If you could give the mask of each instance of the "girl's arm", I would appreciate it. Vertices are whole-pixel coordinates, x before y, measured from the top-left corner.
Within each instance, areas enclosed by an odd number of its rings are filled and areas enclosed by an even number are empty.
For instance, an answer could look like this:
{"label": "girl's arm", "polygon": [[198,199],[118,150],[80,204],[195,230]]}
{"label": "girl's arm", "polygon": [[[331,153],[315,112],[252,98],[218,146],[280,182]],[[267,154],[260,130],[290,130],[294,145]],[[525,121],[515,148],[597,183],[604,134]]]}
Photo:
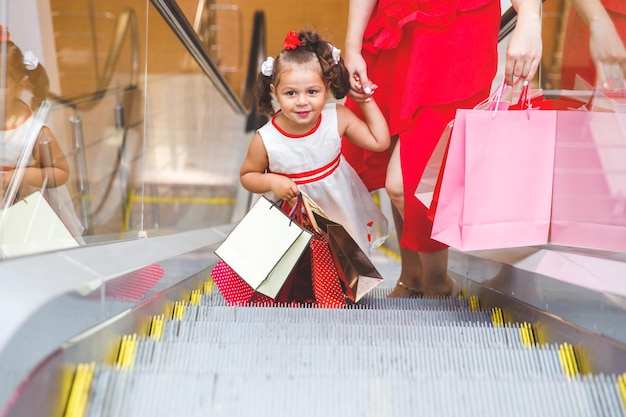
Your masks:
{"label": "girl's arm", "polygon": [[585,23],[588,25],[590,33],[590,53],[592,60],[596,66],[596,71],[599,83],[605,82],[607,78],[616,77],[621,74],[605,73],[605,69],[602,64],[608,64],[607,73],[611,71],[610,64],[617,64],[621,70],[622,74],[626,74],[626,51],[623,41],[620,37],[609,15],[599,0],[571,0],[572,4]]}
{"label": "girl's arm", "polygon": [[259,133],[257,132],[252,139],[249,146],[247,154],[242,164],[240,171],[240,180],[243,187],[247,190],[253,193],[262,194],[271,191],[280,199],[288,200],[298,195],[299,193],[297,186],[292,180],[287,177],[278,174],[268,173],[269,162],[267,152]]}
{"label": "girl's arm", "polygon": [[52,158],[52,166],[47,166],[46,162],[41,154],[41,147],[39,146],[35,157],[48,178],[54,178],[54,181],[49,181],[50,186],[58,187],[66,183],[69,178],[70,172],[70,167],[66,156],[53,133],[49,128],[44,126],[42,129],[42,136],[44,139],[49,141],[49,145]]}
{"label": "girl's arm", "polygon": [[540,63],[542,55],[542,45],[541,30],[542,26],[541,17],[541,0],[512,0],[511,2],[518,15],[515,29],[513,31],[506,53],[505,76],[507,83],[512,84],[515,78],[519,77],[526,80],[530,81],[536,73]]}
{"label": "girl's arm", "polygon": [[[34,154],[34,164],[25,168],[22,180],[22,185],[29,185],[35,187],[41,187],[47,177],[46,187],[57,187],[66,183],[70,174],[70,168],[67,159],[56,138],[50,129],[44,126],[42,129],[42,137],[48,138],[52,160],[52,166],[46,166],[38,140]],[[14,171],[10,171],[12,175],[3,175],[4,186],[7,187],[11,181]]]}
{"label": "girl's arm", "polygon": [[388,125],[380,109],[372,97],[368,101],[358,102],[364,117],[364,121],[359,118],[350,110],[341,104],[337,104],[337,115],[340,135],[345,137],[359,147],[372,151],[378,152],[386,150],[390,145],[390,135]]}

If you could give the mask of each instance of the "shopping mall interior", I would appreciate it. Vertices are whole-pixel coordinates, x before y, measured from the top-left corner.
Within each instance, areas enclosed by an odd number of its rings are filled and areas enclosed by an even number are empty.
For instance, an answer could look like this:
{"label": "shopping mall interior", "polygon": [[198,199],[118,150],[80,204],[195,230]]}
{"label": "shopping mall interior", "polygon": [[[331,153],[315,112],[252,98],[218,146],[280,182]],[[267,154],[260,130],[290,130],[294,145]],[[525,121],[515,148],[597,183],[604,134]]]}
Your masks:
{"label": "shopping mall interior", "polygon": [[[300,305],[230,305],[210,275],[220,259],[215,252],[259,197],[241,187],[239,170],[253,135],[268,119],[257,110],[252,86],[266,57],[279,54],[286,32],[313,28],[342,50],[350,2],[333,0],[299,3],[282,0],[1,0],[0,23],[23,50],[33,51],[51,78],[48,97],[35,113],[35,121],[49,126],[60,146],[71,173],[63,186],[37,189],[26,197],[19,180],[4,184],[3,201],[15,202],[0,212],[0,301],[5,315],[0,321],[0,417],[167,416],[527,416],[626,416],[626,124],[622,116],[623,86],[597,99],[604,111],[585,108],[597,94],[592,81],[578,76],[570,86],[563,77],[564,60],[573,58],[568,23],[576,12],[568,0],[544,0],[542,7],[543,58],[530,90],[543,103],[579,102],[577,110],[544,107],[544,111],[583,114],[590,127],[589,115],[602,114],[602,138],[582,151],[600,165],[562,172],[580,183],[599,176],[604,186],[575,199],[599,203],[586,218],[569,218],[570,223],[585,223],[571,240],[558,241],[546,231],[544,241],[521,246],[512,234],[505,247],[462,250],[451,245],[447,272],[462,286],[459,298],[388,298],[401,272],[400,251],[389,200],[384,188],[371,193],[390,222],[390,236],[370,257],[382,279],[360,299],[341,308]],[[494,92],[503,81],[505,51],[518,18],[510,3],[502,0],[498,70],[493,82]],[[35,128],[26,133],[23,163],[28,165],[31,153],[49,151]],[[626,10],[616,1],[604,1],[609,14],[626,22]],[[3,46],[0,64],[5,79],[6,51]]]}

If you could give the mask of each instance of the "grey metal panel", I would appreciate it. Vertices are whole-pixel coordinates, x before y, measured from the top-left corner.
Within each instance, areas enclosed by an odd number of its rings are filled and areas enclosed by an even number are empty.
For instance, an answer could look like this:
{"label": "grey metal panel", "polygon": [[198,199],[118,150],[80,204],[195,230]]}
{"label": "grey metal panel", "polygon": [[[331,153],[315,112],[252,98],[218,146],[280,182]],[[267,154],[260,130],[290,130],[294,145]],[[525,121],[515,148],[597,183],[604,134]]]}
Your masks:
{"label": "grey metal panel", "polygon": [[[0,303],[7,309],[6,319],[0,323],[0,375],[0,404],[4,404],[15,389],[40,362],[50,355],[59,355],[58,349],[71,339],[135,307],[194,275],[201,274],[218,260],[213,253],[213,246],[221,242],[228,231],[229,227],[216,227],[174,234],[135,239],[114,243],[97,245],[3,261],[0,265]],[[157,283],[138,300],[131,301],[110,297],[107,293],[107,285],[111,280],[124,281],[132,272],[157,262],[163,268],[163,274]],[[162,297],[162,302],[166,302],[167,297]],[[180,295],[171,291],[172,296]]]}
{"label": "grey metal panel", "polygon": [[482,308],[501,307],[504,311],[505,318],[511,321],[523,321],[533,324],[541,341],[545,343],[569,343],[576,346],[585,372],[626,373],[626,299],[618,295],[598,292],[538,273],[513,266],[501,259],[497,262],[477,255],[450,250],[449,269],[458,279],[467,279],[469,294],[478,296]]}

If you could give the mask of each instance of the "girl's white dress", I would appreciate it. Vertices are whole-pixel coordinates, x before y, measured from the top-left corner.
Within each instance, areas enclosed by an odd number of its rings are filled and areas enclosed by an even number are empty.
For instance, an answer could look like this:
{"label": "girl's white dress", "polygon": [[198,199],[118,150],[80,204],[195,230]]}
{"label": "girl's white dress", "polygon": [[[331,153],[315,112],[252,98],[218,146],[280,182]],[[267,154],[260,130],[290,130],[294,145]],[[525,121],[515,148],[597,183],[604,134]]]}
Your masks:
{"label": "girl's white dress", "polygon": [[[33,138],[27,138],[34,120],[34,116],[32,113],[24,122],[14,129],[6,130],[0,130],[0,171],[7,171],[13,169],[17,166],[28,140]],[[70,232],[75,237],[81,237],[85,229],[82,223],[76,214],[69,191],[65,185],[44,190],[44,194]],[[30,187],[29,193],[37,190]],[[32,164],[32,157],[27,164]],[[40,132],[31,132],[38,135]],[[21,195],[22,198],[27,195]]]}
{"label": "girl's white dress", "polygon": [[[388,221],[377,205],[356,172],[341,154],[341,138],[338,132],[337,112],[335,103],[328,103],[323,110],[317,126],[304,135],[290,135],[276,126],[273,119],[258,130],[268,154],[270,172],[288,176],[294,180],[300,189],[310,196],[328,216],[332,220],[342,225],[359,245],[365,254],[370,254],[370,249],[380,246],[388,236]],[[276,197],[272,192],[264,194],[272,201],[276,201]]]}

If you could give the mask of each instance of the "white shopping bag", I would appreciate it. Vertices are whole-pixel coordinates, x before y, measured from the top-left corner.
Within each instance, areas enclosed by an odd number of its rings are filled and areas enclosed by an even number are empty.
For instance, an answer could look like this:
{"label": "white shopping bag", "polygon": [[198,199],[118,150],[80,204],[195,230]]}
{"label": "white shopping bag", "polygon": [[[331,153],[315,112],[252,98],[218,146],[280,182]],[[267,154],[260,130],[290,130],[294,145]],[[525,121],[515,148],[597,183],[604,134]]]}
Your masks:
{"label": "white shopping bag", "polygon": [[454,124],[454,119],[445,128],[435,148],[429,159],[415,192],[415,197],[423,203],[428,208],[430,208],[434,194],[435,187],[441,171],[446,151],[450,138],[452,129]]}
{"label": "white shopping bag", "polygon": [[271,298],[275,298],[292,270],[309,244],[313,235],[287,215],[275,204],[263,195],[252,207],[215,251],[217,255],[245,281],[257,291]]}
{"label": "white shopping bag", "polygon": [[36,191],[28,196],[5,209],[0,211],[0,247],[5,257],[19,256],[69,248],[81,246],[76,240],[44,197],[40,191]]}

